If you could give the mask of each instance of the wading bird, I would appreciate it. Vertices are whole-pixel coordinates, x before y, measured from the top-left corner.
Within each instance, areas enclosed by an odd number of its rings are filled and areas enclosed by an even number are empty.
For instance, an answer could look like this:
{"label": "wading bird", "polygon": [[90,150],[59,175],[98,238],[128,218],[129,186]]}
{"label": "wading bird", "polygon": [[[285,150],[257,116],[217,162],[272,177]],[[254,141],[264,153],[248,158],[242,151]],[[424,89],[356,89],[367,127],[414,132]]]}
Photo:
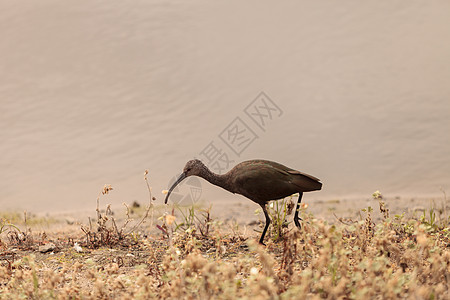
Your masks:
{"label": "wading bird", "polygon": [[241,162],[225,174],[221,175],[212,172],[199,160],[195,159],[187,162],[182,173],[170,188],[165,199],[166,204],[171,193],[176,186],[187,177],[192,176],[197,176],[201,177],[214,185],[221,187],[230,192],[240,194],[260,205],[264,213],[266,220],[266,224],[261,236],[259,243],[264,245],[263,240],[271,221],[266,208],[266,203],[271,200],[278,200],[299,192],[299,196],[296,209],[294,216],[294,222],[297,227],[301,229],[298,214],[303,192],[321,190],[322,184],[319,179],[307,174],[294,170],[276,162],[265,160],[252,160]]}

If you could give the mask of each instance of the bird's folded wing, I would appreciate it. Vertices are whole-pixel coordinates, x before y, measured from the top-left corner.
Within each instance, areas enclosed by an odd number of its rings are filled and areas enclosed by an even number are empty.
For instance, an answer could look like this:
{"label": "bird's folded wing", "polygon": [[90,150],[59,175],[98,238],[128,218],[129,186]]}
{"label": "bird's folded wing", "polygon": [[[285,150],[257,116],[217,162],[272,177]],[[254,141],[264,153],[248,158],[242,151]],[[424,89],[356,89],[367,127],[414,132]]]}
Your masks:
{"label": "bird's folded wing", "polygon": [[302,175],[307,177],[311,179],[319,182],[321,180],[311,175],[294,170],[289,170],[286,172],[291,174],[298,175]]}

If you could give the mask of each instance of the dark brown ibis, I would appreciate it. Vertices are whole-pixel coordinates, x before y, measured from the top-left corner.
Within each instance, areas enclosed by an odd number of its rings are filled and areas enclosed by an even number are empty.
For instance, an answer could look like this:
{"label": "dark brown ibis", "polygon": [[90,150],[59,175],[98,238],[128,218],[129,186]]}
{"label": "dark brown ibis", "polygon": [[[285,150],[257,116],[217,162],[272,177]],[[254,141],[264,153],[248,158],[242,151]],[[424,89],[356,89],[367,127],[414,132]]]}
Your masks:
{"label": "dark brown ibis", "polygon": [[165,199],[166,204],[171,193],[178,184],[187,177],[192,176],[199,176],[211,183],[224,189],[230,192],[240,194],[260,205],[267,221],[259,242],[263,244],[264,237],[271,222],[266,207],[266,203],[271,200],[278,200],[299,192],[299,196],[296,209],[294,216],[294,222],[297,227],[301,228],[298,214],[303,192],[321,190],[322,184],[318,178],[287,167],[281,164],[272,161],[264,160],[252,160],[241,162],[225,174],[221,175],[211,172],[200,160],[194,159],[186,163],[183,172],[170,188]]}

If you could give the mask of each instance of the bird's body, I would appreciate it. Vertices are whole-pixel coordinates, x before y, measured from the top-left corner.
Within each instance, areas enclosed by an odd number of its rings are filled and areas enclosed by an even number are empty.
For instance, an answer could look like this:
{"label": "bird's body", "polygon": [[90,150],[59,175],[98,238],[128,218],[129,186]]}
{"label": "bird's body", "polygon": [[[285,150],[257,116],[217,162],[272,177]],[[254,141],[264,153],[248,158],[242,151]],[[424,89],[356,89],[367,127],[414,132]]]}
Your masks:
{"label": "bird's body", "polygon": [[270,223],[270,219],[265,206],[268,201],[281,199],[299,192],[299,197],[296,211],[294,217],[294,221],[297,227],[300,227],[298,213],[299,205],[301,201],[302,193],[321,189],[322,185],[319,179],[312,176],[287,167],[281,164],[272,161],[264,160],[252,160],[241,162],[225,174],[219,175],[212,172],[199,160],[191,160],[186,165],[182,174],[169,190],[164,203],[166,203],[171,192],[175,187],[179,183],[185,178],[189,176],[198,176],[203,178],[213,184],[221,187],[233,193],[240,194],[259,204],[263,209],[266,219],[266,225],[259,243],[263,243],[264,236]]}
{"label": "bird's body", "polygon": [[275,162],[264,160],[250,160],[238,164],[225,175],[231,178],[232,186],[236,189],[233,192],[240,194],[259,204],[265,204],[271,200],[275,200],[284,198],[298,192],[306,192],[316,190],[320,190],[322,185],[317,178],[311,176],[289,168],[281,164]]}

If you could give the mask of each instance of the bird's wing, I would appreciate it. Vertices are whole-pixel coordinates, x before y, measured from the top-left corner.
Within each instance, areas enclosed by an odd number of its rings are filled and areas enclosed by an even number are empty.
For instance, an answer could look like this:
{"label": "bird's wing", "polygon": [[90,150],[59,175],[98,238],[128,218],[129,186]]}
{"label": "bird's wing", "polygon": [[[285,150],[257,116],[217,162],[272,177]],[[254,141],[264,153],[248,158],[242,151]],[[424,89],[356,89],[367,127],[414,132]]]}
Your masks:
{"label": "bird's wing", "polygon": [[302,175],[307,177],[311,179],[319,182],[321,180],[313,176],[299,171],[293,170],[288,170],[287,173],[297,175]]}
{"label": "bird's wing", "polygon": [[283,198],[297,192],[304,192],[316,190],[320,190],[322,185],[317,178],[312,176],[289,168],[277,163],[269,161],[258,160],[256,161],[247,162],[244,167],[239,168],[235,167],[231,172],[233,172],[233,192],[241,194],[257,202]]}
{"label": "bird's wing", "polygon": [[279,172],[284,174],[287,175],[291,174],[296,175],[301,175],[309,178],[315,181],[320,182],[320,179],[308,174],[292,169],[286,166],[276,162],[265,160],[254,160],[254,162],[258,164],[258,163],[263,165],[265,167],[269,167],[269,166],[273,168]]}
{"label": "bird's wing", "polygon": [[289,178],[293,176],[292,175],[283,170],[269,165],[264,165],[262,166],[250,166],[243,172],[235,173],[234,181],[236,192],[245,196],[255,201],[262,200],[266,201],[269,200],[282,198],[290,195],[298,191],[298,186],[290,182]]}

